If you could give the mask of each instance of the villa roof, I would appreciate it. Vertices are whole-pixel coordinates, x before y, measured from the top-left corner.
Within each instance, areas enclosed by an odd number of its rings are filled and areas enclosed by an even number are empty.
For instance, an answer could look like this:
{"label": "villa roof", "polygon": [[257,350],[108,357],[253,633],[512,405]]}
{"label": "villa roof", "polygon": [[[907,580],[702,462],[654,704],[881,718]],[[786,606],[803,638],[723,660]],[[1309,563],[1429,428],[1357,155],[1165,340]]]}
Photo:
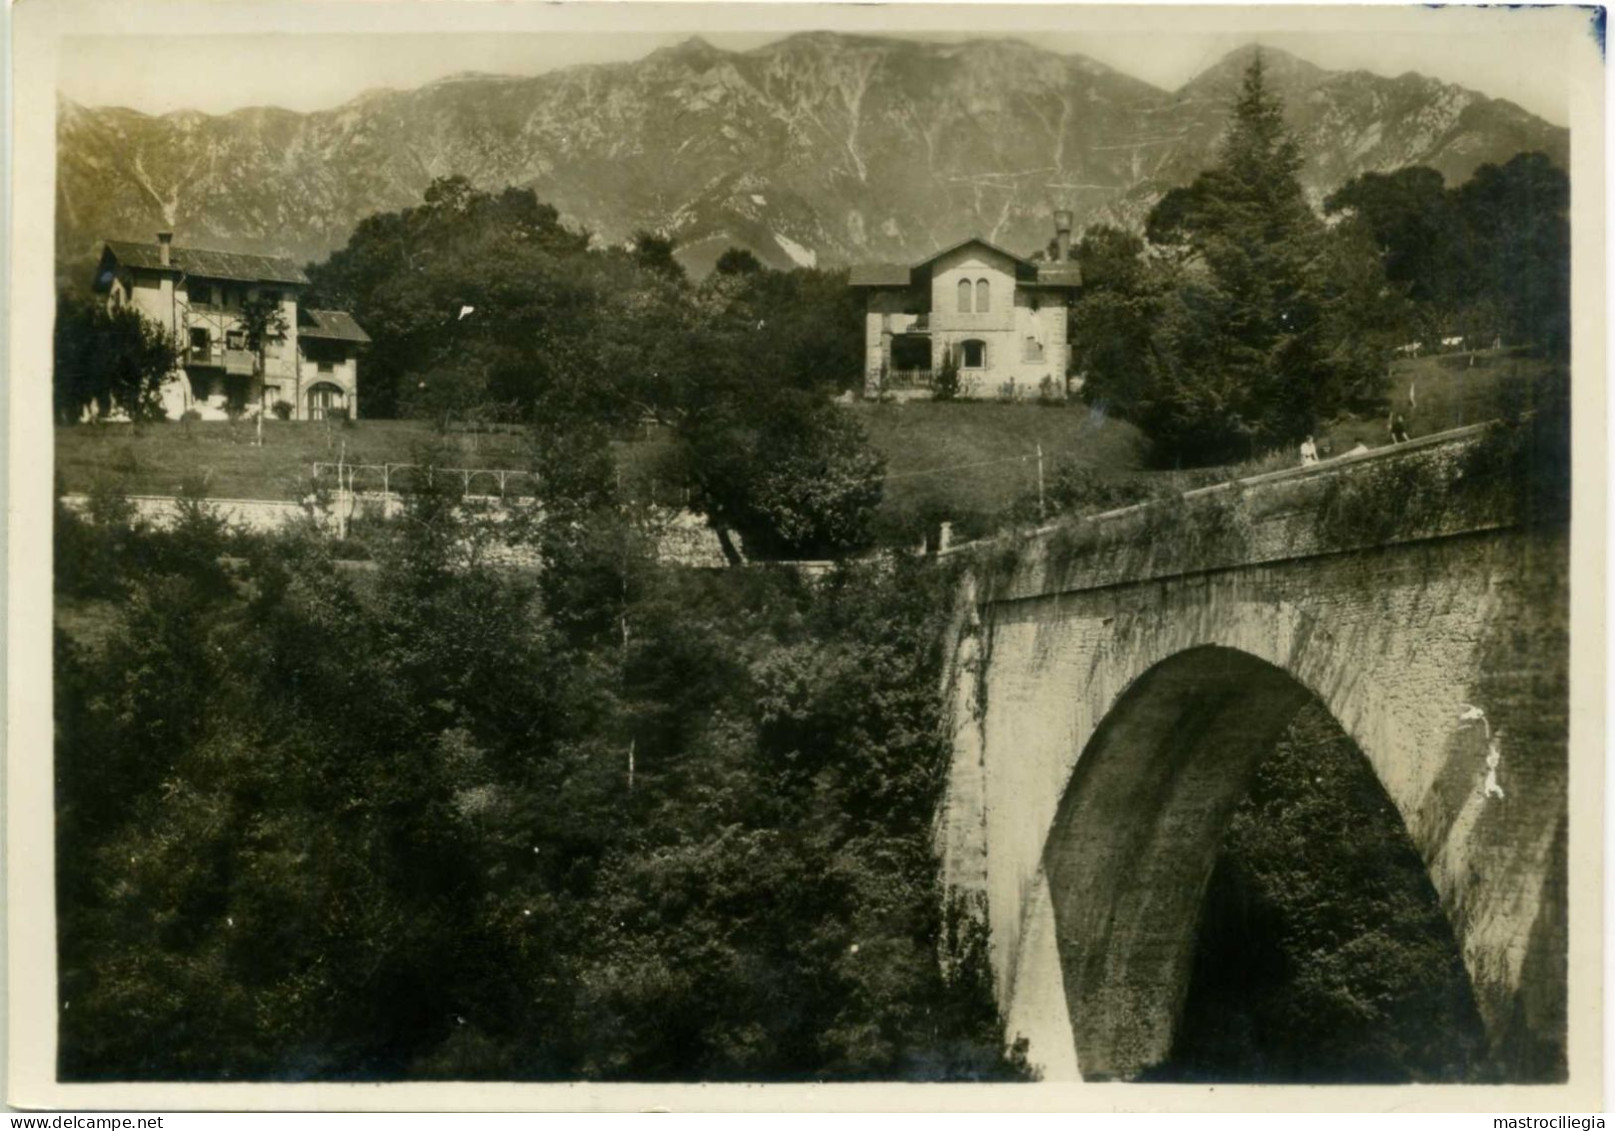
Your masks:
{"label": "villa roof", "polygon": [[176,270],[189,276],[245,282],[269,282],[290,285],[308,285],[309,279],[296,263],[286,258],[173,245],[170,249],[170,265],[162,264],[160,244],[107,240],[103,257],[110,255],[127,267],[156,270]]}
{"label": "villa roof", "polygon": [[941,250],[915,264],[916,269],[926,266],[934,261],[972,244],[983,246],[1014,261],[1019,266],[1031,268],[1035,266],[1032,261],[1007,250],[980,237],[969,237]]}
{"label": "villa roof", "polygon": [[970,237],[941,250],[910,266],[886,262],[854,265],[850,271],[848,284],[855,287],[906,288],[912,284],[915,274],[939,259],[972,244],[984,247],[1011,260],[1016,266],[1017,284],[1041,287],[1076,287],[1082,284],[1081,266],[1074,262],[1040,262],[1017,255],[981,237]]}
{"label": "villa roof", "polygon": [[299,311],[299,322],[298,333],[300,337],[361,343],[367,343],[372,340],[347,311],[314,310],[305,308]]}

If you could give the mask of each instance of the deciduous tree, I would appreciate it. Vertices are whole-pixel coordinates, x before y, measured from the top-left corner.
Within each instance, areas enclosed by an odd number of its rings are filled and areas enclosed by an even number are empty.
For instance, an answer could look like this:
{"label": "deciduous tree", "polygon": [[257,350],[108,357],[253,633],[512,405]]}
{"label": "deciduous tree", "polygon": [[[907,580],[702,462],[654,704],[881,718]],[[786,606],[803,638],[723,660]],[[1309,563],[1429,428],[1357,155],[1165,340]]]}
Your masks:
{"label": "deciduous tree", "polygon": [[137,310],[127,306],[109,313],[97,299],[77,299],[63,294],[58,300],[55,326],[53,381],[57,423],[76,423],[88,408],[104,416],[115,407],[135,420],[161,419],[164,415],[160,394],[162,382],[174,371],[177,355],[175,344],[162,327],[144,318]]}

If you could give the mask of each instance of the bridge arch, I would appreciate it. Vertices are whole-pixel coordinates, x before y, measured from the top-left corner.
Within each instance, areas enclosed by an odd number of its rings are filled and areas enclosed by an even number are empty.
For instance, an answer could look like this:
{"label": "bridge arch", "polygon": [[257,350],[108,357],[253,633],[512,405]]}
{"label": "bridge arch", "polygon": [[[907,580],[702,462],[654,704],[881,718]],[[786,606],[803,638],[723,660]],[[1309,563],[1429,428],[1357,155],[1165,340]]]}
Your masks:
{"label": "bridge arch", "polygon": [[1056,948],[1076,1059],[1087,1079],[1127,1078],[1165,1060],[1171,1052],[1189,985],[1205,892],[1230,815],[1248,790],[1253,775],[1301,709],[1317,696],[1285,671],[1247,653],[1219,646],[1198,646],[1155,664],[1125,691],[1099,725],[1079,759],[1050,829],[1041,860],[1057,941]]}

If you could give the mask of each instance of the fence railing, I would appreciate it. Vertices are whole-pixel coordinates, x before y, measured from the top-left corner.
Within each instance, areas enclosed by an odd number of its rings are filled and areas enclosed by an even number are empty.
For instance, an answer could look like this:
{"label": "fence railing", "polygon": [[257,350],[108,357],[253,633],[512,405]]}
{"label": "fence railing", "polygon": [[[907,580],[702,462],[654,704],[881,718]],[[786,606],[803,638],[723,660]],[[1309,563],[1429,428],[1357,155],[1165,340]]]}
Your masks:
{"label": "fence railing", "polygon": [[931,368],[889,369],[882,386],[888,390],[921,389],[931,389],[934,385],[935,373]]}
{"label": "fence railing", "polygon": [[312,479],[318,482],[341,475],[337,487],[343,490],[378,490],[384,494],[418,489],[439,475],[457,477],[465,494],[474,494],[473,487],[504,498],[510,488],[525,489],[524,494],[537,493],[538,474],[524,469],[440,467],[388,462],[380,464],[316,462],[311,464]]}

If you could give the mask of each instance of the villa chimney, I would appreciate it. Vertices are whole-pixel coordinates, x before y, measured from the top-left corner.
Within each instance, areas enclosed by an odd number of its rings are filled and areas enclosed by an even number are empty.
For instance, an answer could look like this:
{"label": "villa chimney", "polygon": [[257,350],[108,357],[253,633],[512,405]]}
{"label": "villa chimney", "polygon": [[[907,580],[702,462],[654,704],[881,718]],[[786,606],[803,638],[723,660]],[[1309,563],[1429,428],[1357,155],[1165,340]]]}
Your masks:
{"label": "villa chimney", "polygon": [[1068,210],[1056,210],[1054,214],[1054,218],[1056,235],[1057,261],[1064,262],[1069,258],[1070,242],[1073,214]]}
{"label": "villa chimney", "polygon": [[160,264],[166,268],[171,265],[171,248],[173,233],[164,231],[156,233],[159,246]]}

